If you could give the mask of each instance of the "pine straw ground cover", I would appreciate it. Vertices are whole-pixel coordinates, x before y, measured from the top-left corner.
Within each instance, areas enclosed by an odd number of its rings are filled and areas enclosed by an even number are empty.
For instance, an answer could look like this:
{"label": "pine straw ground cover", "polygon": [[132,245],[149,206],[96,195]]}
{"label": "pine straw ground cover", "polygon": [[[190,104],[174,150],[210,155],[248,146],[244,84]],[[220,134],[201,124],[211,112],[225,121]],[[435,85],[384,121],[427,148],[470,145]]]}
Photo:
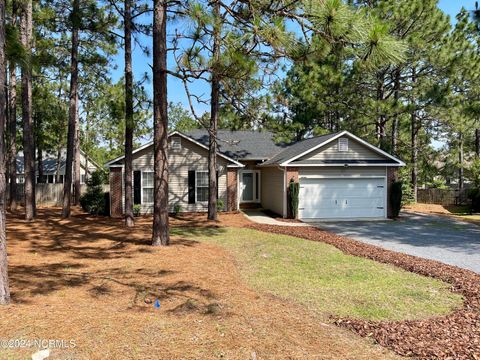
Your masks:
{"label": "pine straw ground cover", "polygon": [[[51,359],[395,359],[396,355],[366,339],[325,321],[303,306],[263,293],[258,293],[246,286],[231,255],[221,247],[205,242],[198,242],[194,238],[220,234],[225,226],[248,226],[242,215],[222,215],[220,224],[205,223],[204,216],[172,221],[173,225],[189,235],[175,235],[169,248],[152,248],[149,244],[152,218],[137,219],[135,230],[127,231],[119,219],[95,218],[76,212],[70,220],[60,220],[60,209],[41,209],[35,222],[27,223],[19,216],[7,215],[9,266],[13,304],[0,308],[0,339],[43,339],[74,340],[76,347],[53,349]],[[0,359],[29,359],[35,349],[0,349]],[[151,302],[158,298],[162,307],[156,310]]]}
{"label": "pine straw ground cover", "polygon": [[345,253],[370,259],[384,263],[391,264],[414,273],[442,280],[452,285],[452,291],[464,295],[464,307],[447,315],[421,320],[393,321],[370,321],[347,318],[334,318],[335,323],[340,326],[354,331],[362,336],[373,338],[380,344],[403,356],[413,356],[424,359],[480,359],[480,275],[473,272],[438,262],[395,252],[360,242],[312,227],[299,227],[273,226],[258,224],[249,224],[249,228],[272,233],[289,235],[315,241],[320,241],[333,245]]}

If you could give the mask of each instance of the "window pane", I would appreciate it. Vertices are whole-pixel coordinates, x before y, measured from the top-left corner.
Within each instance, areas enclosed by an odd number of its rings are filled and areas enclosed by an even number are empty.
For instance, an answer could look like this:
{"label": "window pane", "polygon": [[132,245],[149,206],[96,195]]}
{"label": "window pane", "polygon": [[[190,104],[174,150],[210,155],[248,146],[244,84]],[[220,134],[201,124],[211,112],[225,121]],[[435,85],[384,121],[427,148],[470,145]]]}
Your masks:
{"label": "window pane", "polygon": [[197,187],[197,201],[201,202],[205,202],[208,201],[208,187]]}
{"label": "window pane", "polygon": [[253,174],[251,173],[245,173],[242,175],[243,187],[243,192],[242,196],[244,201],[250,201],[254,200],[253,195]]}
{"label": "window pane", "polygon": [[142,175],[142,186],[145,187],[153,187],[154,185],[153,176],[153,172],[143,172]]}
{"label": "window pane", "polygon": [[143,203],[153,203],[154,201],[154,196],[153,198],[154,190],[153,188],[144,188],[143,191]]}
{"label": "window pane", "polygon": [[197,172],[197,186],[207,186],[207,188],[209,183],[208,178],[208,172]]}

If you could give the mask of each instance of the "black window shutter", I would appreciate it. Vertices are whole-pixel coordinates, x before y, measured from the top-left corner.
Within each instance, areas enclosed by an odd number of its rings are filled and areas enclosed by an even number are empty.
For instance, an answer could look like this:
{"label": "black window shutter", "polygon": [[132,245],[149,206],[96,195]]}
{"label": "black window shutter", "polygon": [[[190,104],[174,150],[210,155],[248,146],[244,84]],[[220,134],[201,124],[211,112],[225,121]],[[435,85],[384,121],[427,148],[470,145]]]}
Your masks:
{"label": "black window shutter", "polygon": [[134,171],[134,205],[141,204],[141,172],[139,171]]}
{"label": "black window shutter", "polygon": [[196,176],[196,175],[194,170],[189,170],[188,173],[188,203],[191,204],[195,204],[196,200],[195,188]]}
{"label": "black window shutter", "polygon": [[217,193],[216,195],[218,200],[219,196],[219,172],[217,169],[216,174],[216,185],[217,183],[216,189]]}

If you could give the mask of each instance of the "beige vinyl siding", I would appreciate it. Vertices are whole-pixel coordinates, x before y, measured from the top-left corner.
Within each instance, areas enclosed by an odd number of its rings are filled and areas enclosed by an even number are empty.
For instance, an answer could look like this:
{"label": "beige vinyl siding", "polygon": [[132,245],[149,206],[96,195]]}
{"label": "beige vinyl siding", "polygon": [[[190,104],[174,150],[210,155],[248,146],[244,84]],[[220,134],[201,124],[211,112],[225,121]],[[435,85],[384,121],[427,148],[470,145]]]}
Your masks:
{"label": "beige vinyl siding", "polygon": [[280,215],[283,215],[284,179],[284,172],[274,167],[266,167],[261,169],[261,203],[263,208],[268,209]]}
{"label": "beige vinyl siding", "polygon": [[[208,172],[208,151],[205,149],[181,137],[181,149],[169,149],[169,211],[173,211],[175,205],[180,205],[182,210],[186,212],[200,212],[207,211],[207,202],[188,204],[188,170],[203,171]],[[145,172],[154,170],[153,147],[151,146],[133,155],[133,170]],[[226,192],[227,186],[227,161],[221,157],[217,157],[217,166],[219,173],[218,187],[219,189],[219,199],[222,199],[226,208],[227,196]],[[149,213],[153,212],[153,204],[144,204],[142,200],[142,213]]]}
{"label": "beige vinyl siding", "polygon": [[386,167],[320,167],[300,167],[299,170],[299,178],[315,178],[336,177],[340,178],[371,177],[382,177],[386,176]]}
{"label": "beige vinyl siding", "polygon": [[329,143],[309,153],[298,160],[382,160],[387,158],[373,151],[364,145],[353,139],[348,137],[341,137],[348,139],[348,151],[342,152],[338,151],[338,138]]}

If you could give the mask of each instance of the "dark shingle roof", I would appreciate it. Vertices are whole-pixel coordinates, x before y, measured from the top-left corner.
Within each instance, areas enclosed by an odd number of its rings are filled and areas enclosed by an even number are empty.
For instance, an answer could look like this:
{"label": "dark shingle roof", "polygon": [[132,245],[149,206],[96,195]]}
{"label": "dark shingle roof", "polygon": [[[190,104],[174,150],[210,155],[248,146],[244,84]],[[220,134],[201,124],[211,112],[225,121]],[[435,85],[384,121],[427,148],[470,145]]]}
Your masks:
{"label": "dark shingle roof", "polygon": [[[226,156],[236,160],[263,160],[268,159],[286,148],[286,144],[276,144],[273,138],[273,133],[266,131],[243,131],[217,130],[219,152]],[[199,129],[185,132],[185,135],[206,146],[209,146],[209,136],[206,130]]]}
{"label": "dark shingle roof", "polygon": [[313,148],[319,145],[324,143],[335,136],[339,133],[333,133],[325,135],[311,138],[303,140],[293,144],[279,153],[274,156],[261,165],[269,165],[280,164]]}
{"label": "dark shingle roof", "polygon": [[[43,160],[43,169],[44,173],[48,174],[55,173],[57,169],[57,160],[53,158],[46,158],[44,159]],[[24,160],[23,155],[17,155],[16,158],[16,165],[17,173],[19,174],[23,174],[24,172]],[[60,168],[63,168],[65,166],[65,162],[63,158],[60,161]],[[37,166],[36,164],[35,167]]]}
{"label": "dark shingle roof", "polygon": [[[45,153],[43,160],[43,172],[46,174],[54,174],[57,170],[57,155],[53,154]],[[16,164],[17,174],[24,174],[24,158],[23,153],[21,150],[16,157]],[[60,169],[63,169],[65,167],[66,159],[65,160],[66,154],[64,150],[60,158]],[[89,168],[93,167],[100,168],[94,161],[89,158]],[[81,151],[82,160],[81,162],[81,166],[84,167],[84,153],[85,152]],[[35,170],[38,171],[37,166],[37,159],[35,159]]]}
{"label": "dark shingle roof", "polygon": [[397,162],[392,159],[387,159],[383,160],[304,160],[294,161],[290,163],[291,166],[298,165],[306,164],[313,165],[322,165],[326,164],[339,165],[346,165],[344,164],[350,165],[359,164],[366,165],[389,164],[396,164]]}

